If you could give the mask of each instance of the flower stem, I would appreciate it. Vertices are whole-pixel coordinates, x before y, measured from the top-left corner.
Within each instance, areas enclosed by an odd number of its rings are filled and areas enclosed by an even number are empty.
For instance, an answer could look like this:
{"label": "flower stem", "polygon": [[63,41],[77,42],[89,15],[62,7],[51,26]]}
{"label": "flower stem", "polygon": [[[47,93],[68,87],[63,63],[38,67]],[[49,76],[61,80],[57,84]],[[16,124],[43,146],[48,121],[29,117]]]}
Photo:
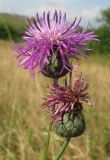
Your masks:
{"label": "flower stem", "polygon": [[61,148],[56,157],[56,160],[59,160],[63,154],[69,143],[70,139],[71,138],[66,138]]}
{"label": "flower stem", "polygon": [[48,155],[47,152],[48,154],[48,150],[50,139],[51,134],[50,131],[51,133],[53,123],[51,122],[49,125],[48,135],[47,140],[45,146],[44,156],[42,157],[44,157],[43,160],[47,160],[48,159]]}

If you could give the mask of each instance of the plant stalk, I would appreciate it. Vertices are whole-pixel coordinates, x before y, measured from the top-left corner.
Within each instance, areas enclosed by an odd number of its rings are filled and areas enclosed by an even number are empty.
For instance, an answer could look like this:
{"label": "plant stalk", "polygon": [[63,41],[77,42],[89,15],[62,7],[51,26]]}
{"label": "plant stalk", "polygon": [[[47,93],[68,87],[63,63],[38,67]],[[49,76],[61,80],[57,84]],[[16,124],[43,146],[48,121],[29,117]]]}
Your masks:
{"label": "plant stalk", "polygon": [[51,122],[49,125],[48,135],[47,140],[45,146],[44,156],[42,157],[44,157],[43,160],[48,160],[48,151],[50,139],[52,127],[53,123]]}
{"label": "plant stalk", "polygon": [[69,144],[70,138],[66,138],[61,148],[56,157],[56,160],[59,160],[63,154],[66,149],[68,145]]}

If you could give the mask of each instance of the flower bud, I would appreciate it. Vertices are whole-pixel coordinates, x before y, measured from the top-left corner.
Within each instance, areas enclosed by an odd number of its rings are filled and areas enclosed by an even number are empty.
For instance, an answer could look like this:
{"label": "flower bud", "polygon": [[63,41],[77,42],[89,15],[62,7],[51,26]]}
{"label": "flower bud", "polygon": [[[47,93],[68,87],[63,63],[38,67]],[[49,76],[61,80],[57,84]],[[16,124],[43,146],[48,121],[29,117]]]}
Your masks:
{"label": "flower bud", "polygon": [[[74,109],[68,112],[64,113],[60,121],[58,121],[55,125],[56,133],[61,136],[64,137],[70,137],[68,138],[80,136],[84,131],[85,129],[85,123],[83,115],[84,114],[80,113],[82,112],[75,109],[74,111]],[[81,106],[76,106],[79,107]]]}

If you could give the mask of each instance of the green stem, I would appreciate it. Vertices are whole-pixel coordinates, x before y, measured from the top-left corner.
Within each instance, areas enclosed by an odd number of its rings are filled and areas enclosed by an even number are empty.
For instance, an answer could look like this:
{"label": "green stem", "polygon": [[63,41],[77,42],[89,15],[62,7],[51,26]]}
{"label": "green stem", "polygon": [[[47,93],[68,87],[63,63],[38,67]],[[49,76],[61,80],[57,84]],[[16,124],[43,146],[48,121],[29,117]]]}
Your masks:
{"label": "green stem", "polygon": [[57,155],[56,160],[59,160],[63,154],[69,143],[70,139],[71,138],[66,138],[60,150]]}
{"label": "green stem", "polygon": [[43,160],[47,160],[48,158],[48,151],[50,139],[52,127],[53,123],[51,122],[49,125],[48,135],[45,147],[44,155],[43,158],[44,156]]}
{"label": "green stem", "polygon": [[[43,156],[43,160],[48,160],[48,151],[50,140],[51,132],[53,123],[52,121],[49,125],[48,135],[47,140],[45,146],[46,144]],[[53,79],[53,83],[56,84],[58,84],[58,79]]]}

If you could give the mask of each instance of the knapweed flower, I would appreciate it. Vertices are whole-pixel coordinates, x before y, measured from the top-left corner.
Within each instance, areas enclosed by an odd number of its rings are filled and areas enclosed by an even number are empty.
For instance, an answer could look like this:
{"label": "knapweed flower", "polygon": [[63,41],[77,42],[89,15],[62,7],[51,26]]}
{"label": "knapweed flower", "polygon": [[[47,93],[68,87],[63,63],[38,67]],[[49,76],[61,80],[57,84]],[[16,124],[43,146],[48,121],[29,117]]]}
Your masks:
{"label": "knapweed flower", "polygon": [[[82,104],[83,102],[87,102],[90,106],[91,104],[90,97],[87,91],[88,87],[88,85],[83,75],[81,73],[81,75],[77,77],[73,85],[67,85],[67,83],[65,83],[65,86],[61,86],[57,84],[54,84],[50,86],[50,94],[45,99],[45,103],[44,101],[43,106],[48,107],[48,109],[52,111],[53,121],[55,122],[59,122],[57,121],[61,120],[63,114],[72,110],[77,110],[75,111],[82,110]],[[77,106],[81,106],[79,107],[77,109]]]}
{"label": "knapweed flower", "polygon": [[69,138],[79,136],[84,132],[85,128],[85,122],[84,117],[82,111],[83,107],[83,103],[84,101],[89,103],[91,105],[90,99],[89,95],[87,91],[88,87],[88,85],[85,80],[84,76],[80,75],[81,76],[78,76],[73,85],[67,85],[67,83],[66,82],[64,87],[57,84],[52,85],[50,88],[51,91],[49,96],[46,98],[44,103],[43,106],[48,107],[49,111],[50,109],[52,113],[52,116],[55,128],[56,128],[56,133],[61,136],[63,137],[67,137]]}
{"label": "knapweed flower", "polygon": [[[86,51],[90,51],[87,47],[87,43],[97,39],[94,33],[95,32],[91,32],[87,31],[89,27],[86,27],[81,30],[80,25],[81,17],[80,19],[74,18],[73,22],[69,23],[66,17],[66,13],[65,12],[63,16],[60,11],[58,12],[55,10],[54,14],[52,16],[49,11],[46,15],[45,11],[42,16],[39,16],[37,12],[36,17],[32,18],[33,19],[28,20],[29,24],[23,36],[24,42],[21,43],[17,45],[16,50],[17,48],[19,62],[19,66],[23,66],[24,68],[29,69],[32,75],[34,76],[34,69],[37,68],[39,72],[42,72],[48,76],[48,71],[52,72],[59,72],[54,76],[57,76],[61,74],[65,69],[71,71],[72,71],[72,67],[70,64],[69,59],[72,58],[77,58],[77,55],[84,55]],[[51,68],[47,67],[54,63],[55,63],[55,66]]]}

